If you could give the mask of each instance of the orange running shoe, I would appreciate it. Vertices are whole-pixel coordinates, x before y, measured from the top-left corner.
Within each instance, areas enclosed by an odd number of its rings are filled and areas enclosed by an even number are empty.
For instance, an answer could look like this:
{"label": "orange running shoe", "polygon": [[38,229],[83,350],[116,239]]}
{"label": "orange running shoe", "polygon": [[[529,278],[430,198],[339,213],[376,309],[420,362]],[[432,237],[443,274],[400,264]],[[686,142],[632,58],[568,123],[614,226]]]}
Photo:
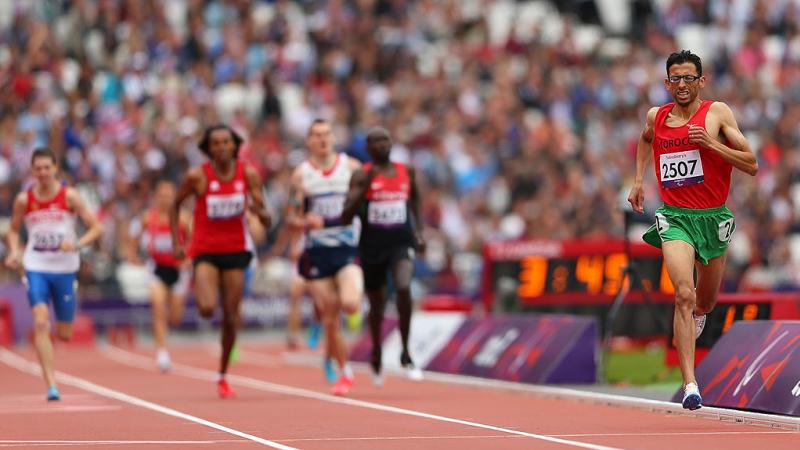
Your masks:
{"label": "orange running shoe", "polygon": [[236,393],[232,389],[225,378],[218,381],[218,393],[221,399],[232,398],[236,397]]}
{"label": "orange running shoe", "polygon": [[353,384],[353,379],[345,376],[341,376],[338,381],[334,385],[331,391],[333,395],[342,396],[346,395],[349,391]]}

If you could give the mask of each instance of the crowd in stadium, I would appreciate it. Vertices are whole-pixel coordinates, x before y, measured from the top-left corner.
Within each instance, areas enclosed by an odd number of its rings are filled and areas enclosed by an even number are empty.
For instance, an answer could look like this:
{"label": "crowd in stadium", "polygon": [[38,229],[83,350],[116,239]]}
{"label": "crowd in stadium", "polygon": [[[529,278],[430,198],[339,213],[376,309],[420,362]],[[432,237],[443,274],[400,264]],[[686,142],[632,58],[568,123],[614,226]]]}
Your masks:
{"label": "crowd in stadium", "polygon": [[[290,171],[304,158],[303,143],[309,124],[318,116],[333,121],[339,149],[364,160],[366,129],[385,125],[394,139],[393,155],[416,166],[422,186],[428,250],[420,275],[429,278],[431,289],[476,293],[482,242],[487,239],[542,238],[604,239],[623,235],[623,208],[634,171],[635,147],[648,108],[671,101],[663,86],[665,57],[694,36],[701,36],[704,73],[709,79],[703,97],[728,103],[759,158],[758,177],[736,176],[728,204],[738,219],[723,289],[800,289],[800,127],[800,3],[795,1],[736,0],[633,2],[628,30],[614,31],[603,17],[563,6],[574,2],[456,0],[204,1],[192,0],[26,1],[0,0],[0,217],[8,218],[14,194],[25,187],[31,153],[38,147],[49,146],[60,156],[63,174],[96,209],[107,233],[85,262],[80,278],[104,289],[114,289],[128,223],[146,205],[158,178],[178,179],[186,168],[204,160],[196,144],[205,125],[227,122],[247,139],[241,155],[255,165],[265,180],[268,201],[279,217],[285,205]],[[659,200],[652,176],[646,202],[651,215]],[[636,8],[650,8],[653,20],[639,21]]]}

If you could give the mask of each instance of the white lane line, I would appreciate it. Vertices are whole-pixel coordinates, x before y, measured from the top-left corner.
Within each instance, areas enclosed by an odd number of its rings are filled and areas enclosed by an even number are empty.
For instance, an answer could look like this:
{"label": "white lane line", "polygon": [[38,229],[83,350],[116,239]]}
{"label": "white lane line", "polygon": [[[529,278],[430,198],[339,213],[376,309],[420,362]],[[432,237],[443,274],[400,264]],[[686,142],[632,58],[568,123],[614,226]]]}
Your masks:
{"label": "white lane line", "polygon": [[[281,450],[297,450],[297,449],[249,434],[188,414],[123,393],[62,372],[57,371],[56,376],[61,383],[82,389],[93,393],[164,414],[179,418],[240,437],[263,445]],[[40,375],[39,365],[3,348],[0,348],[0,361],[9,366],[36,376]]]}
{"label": "white lane line", "polygon": [[45,446],[71,446],[94,445],[208,445],[238,443],[247,443],[250,441],[244,440],[0,440],[0,447]]}
{"label": "white lane line", "polygon": [[281,439],[282,442],[310,442],[321,441],[325,442],[329,441],[333,442],[340,441],[376,441],[393,440],[397,441],[404,440],[441,440],[486,439],[521,439],[526,436],[512,435],[505,434],[503,435],[463,435],[441,436],[385,436],[363,437],[318,438],[305,438]]}
{"label": "white lane line", "polygon": [[[250,365],[273,369],[286,366],[286,362],[282,357],[260,353],[252,353],[249,351],[238,348],[237,351],[239,355],[239,359],[247,358],[247,363]],[[218,344],[208,345],[208,353],[218,358],[221,356],[221,350]]]}
{"label": "white lane line", "polygon": [[[666,401],[653,400],[621,395],[592,392],[560,387],[527,384],[462,375],[425,371],[424,374],[426,379],[445,383],[479,387],[505,391],[529,393],[541,397],[586,402],[606,406],[625,407],[658,413],[716,420],[727,423],[734,423],[795,431],[800,431],[800,417],[794,417],[707,406],[695,411],[684,410],[680,404]],[[318,366],[319,356],[284,353],[286,361],[295,365],[308,366]],[[370,370],[367,363],[350,362],[354,367],[364,371]],[[402,371],[398,369],[385,368],[385,372],[402,375]],[[249,354],[255,353],[262,354],[251,350]]]}
{"label": "white lane line", "polygon": [[[506,435],[496,435],[462,435],[440,436],[396,436],[388,437],[384,436],[364,437],[317,438],[306,438],[280,439],[281,442],[346,441],[412,440],[436,440],[459,439],[493,439],[500,438],[507,439],[511,438],[515,440],[524,436]],[[730,432],[724,431],[718,432],[696,432],[630,433],[595,433],[573,434],[549,434],[546,436],[563,438],[566,437],[639,437],[662,436],[679,436],[688,435],[692,436],[721,435],[744,435],[767,434],[797,434],[797,432],[789,431],[734,431]]]}
{"label": "white lane line", "polygon": [[[38,407],[17,407],[0,409],[0,415],[6,414],[10,415],[25,414],[56,413],[94,412],[103,411],[111,411],[123,409],[120,405],[96,406],[84,406],[52,405],[45,405]],[[44,396],[35,398],[37,402],[43,401]]]}
{"label": "white lane line", "polygon": [[[530,438],[564,445],[592,450],[623,450],[617,448],[553,437],[459,419],[365,401],[325,394],[305,389],[288,386],[236,375],[228,375],[228,380],[235,384],[259,390],[328,402],[352,406],[450,423]],[[112,346],[101,346],[100,352],[117,361],[134,367],[138,367],[148,371],[155,371],[149,358]],[[216,380],[218,376],[216,372],[185,365],[173,363],[172,372],[185,377],[208,381]]]}
{"label": "white lane line", "polygon": [[729,435],[744,435],[783,434],[798,435],[798,432],[792,431],[710,431],[708,432],[658,432],[654,433],[650,432],[642,433],[606,433],[566,434],[555,434],[551,436],[566,437],[632,437],[639,436],[643,437],[658,436],[706,436]]}

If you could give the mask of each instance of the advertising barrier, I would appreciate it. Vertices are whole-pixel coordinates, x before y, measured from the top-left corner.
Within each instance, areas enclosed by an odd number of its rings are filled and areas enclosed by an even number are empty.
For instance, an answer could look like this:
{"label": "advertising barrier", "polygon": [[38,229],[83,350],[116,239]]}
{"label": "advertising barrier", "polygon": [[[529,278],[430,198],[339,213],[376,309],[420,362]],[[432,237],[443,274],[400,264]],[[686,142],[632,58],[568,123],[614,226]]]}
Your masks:
{"label": "advertising barrier", "polygon": [[[800,417],[800,321],[743,321],[734,323],[728,332],[721,337],[695,371],[705,405],[726,407],[790,415]],[[673,396],[673,401],[680,402],[682,395],[681,390]]]}
{"label": "advertising barrier", "polygon": [[[417,365],[426,370],[529,383],[594,383],[596,379],[598,348],[597,325],[595,319],[564,315],[499,316],[474,318],[458,313],[434,313],[418,312],[412,319],[410,349]],[[400,343],[397,327],[384,335],[383,365],[387,367],[399,367]],[[352,360],[368,362],[371,345],[366,331],[351,356]]]}

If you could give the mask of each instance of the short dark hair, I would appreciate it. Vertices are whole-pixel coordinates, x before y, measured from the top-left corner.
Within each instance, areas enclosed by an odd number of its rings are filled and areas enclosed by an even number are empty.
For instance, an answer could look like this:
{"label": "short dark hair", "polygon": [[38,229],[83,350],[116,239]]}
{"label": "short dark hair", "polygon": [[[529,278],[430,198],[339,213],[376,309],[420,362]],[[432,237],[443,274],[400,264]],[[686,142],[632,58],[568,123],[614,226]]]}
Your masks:
{"label": "short dark hair", "polygon": [[33,151],[31,158],[31,163],[32,165],[37,158],[49,158],[52,160],[53,164],[58,165],[56,153],[52,149],[43,147],[44,148],[38,148]]}
{"label": "short dark hair", "polygon": [[321,118],[317,118],[313,120],[308,129],[307,136],[311,136],[311,130],[317,125],[322,124],[326,124],[330,123],[326,120]]}
{"label": "short dark hair", "polygon": [[218,124],[206,128],[198,145],[200,149],[206,156],[210,157],[210,139],[212,132],[220,130],[227,130],[231,135],[235,145],[234,158],[238,158],[239,151],[243,142],[244,142],[243,138],[230,127],[224,124]]}
{"label": "short dark hair", "polygon": [[391,136],[389,132],[385,127],[376,126],[369,129],[366,136],[368,140],[369,139],[375,137],[385,137],[391,140]]}
{"label": "short dark hair", "polygon": [[690,62],[694,64],[696,68],[698,77],[703,75],[702,67],[702,63],[700,57],[688,50],[682,50],[679,52],[675,52],[671,54],[667,59],[666,64],[667,75],[669,75],[669,68],[673,65],[685,63]]}

